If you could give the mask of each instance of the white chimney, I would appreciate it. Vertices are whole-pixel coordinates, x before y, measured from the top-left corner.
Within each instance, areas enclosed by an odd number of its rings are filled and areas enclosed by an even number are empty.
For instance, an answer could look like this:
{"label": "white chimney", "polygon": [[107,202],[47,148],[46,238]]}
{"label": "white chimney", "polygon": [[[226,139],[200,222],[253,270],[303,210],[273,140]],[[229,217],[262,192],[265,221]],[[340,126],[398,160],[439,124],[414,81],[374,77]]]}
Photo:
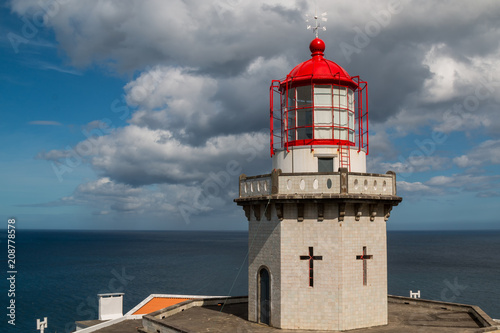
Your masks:
{"label": "white chimney", "polygon": [[110,320],[122,317],[123,315],[123,297],[124,293],[108,293],[106,294],[98,294],[99,300],[99,320]]}

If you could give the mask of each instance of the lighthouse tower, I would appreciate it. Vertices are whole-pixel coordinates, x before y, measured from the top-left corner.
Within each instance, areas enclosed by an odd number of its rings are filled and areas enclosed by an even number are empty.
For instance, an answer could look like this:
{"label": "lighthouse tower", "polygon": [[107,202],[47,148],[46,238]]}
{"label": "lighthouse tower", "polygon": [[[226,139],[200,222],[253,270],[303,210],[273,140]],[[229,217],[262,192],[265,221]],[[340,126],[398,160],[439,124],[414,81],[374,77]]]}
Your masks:
{"label": "lighthouse tower", "polygon": [[369,152],[367,83],[356,76],[352,77],[341,67],[334,62],[324,58],[325,43],[317,37],[310,43],[311,59],[297,65],[283,80],[273,80],[270,89],[270,154],[272,158],[272,173],[250,177],[240,175],[239,197],[235,200],[244,210],[249,223],[248,320],[286,329],[345,330],[388,324],[386,223],[393,207],[403,200],[396,195],[396,174],[390,171],[385,174],[366,173],[366,157]]}

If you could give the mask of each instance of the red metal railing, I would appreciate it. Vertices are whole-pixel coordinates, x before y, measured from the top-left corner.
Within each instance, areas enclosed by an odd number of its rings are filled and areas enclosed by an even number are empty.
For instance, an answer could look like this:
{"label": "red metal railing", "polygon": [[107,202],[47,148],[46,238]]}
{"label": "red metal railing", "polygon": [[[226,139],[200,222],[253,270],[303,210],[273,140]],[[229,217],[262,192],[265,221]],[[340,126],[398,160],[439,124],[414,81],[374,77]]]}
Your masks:
{"label": "red metal railing", "polygon": [[[288,77],[284,80],[273,80],[270,89],[270,155],[273,156],[275,149],[287,149],[292,146],[321,144],[320,145],[358,146],[358,152],[363,149],[369,154],[368,101],[368,93],[367,82],[362,80],[357,76],[351,78],[356,85],[354,92],[354,116],[357,123],[357,137],[351,141],[351,137],[350,132],[351,128],[350,121],[351,114],[349,87],[338,82],[338,84],[331,81],[318,84],[331,85],[338,88],[346,88],[346,106],[341,108],[341,97],[339,93],[337,104],[334,103],[333,89],[332,92],[332,106],[327,108],[331,108],[332,112],[332,125],[315,125],[314,112],[315,108],[314,101],[314,85],[318,83],[311,82],[311,105],[303,106],[294,105],[293,107],[288,105],[289,96],[292,80]],[[301,126],[297,126],[297,112],[305,108],[311,110],[312,123]],[[320,128],[331,127],[332,131],[332,139],[316,139],[315,128]],[[347,125],[345,126],[338,121],[335,126],[335,116],[334,111],[344,109],[347,113]],[[296,131],[303,128],[311,128],[312,134],[312,139],[298,139]],[[341,140],[341,137],[335,138],[335,130],[342,130],[347,131],[347,140]],[[289,112],[294,112],[295,124],[288,124],[289,118]],[[294,130],[292,138],[288,133]]]}

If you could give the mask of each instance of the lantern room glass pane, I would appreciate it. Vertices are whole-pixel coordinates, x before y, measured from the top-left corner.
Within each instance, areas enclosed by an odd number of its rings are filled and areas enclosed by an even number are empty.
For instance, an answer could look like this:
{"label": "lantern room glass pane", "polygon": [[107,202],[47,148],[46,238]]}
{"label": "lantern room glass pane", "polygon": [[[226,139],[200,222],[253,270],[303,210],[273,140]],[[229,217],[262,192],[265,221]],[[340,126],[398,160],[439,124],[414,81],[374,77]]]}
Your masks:
{"label": "lantern room glass pane", "polygon": [[288,108],[290,109],[294,109],[296,106],[295,92],[295,88],[289,88],[288,91]]}
{"label": "lantern room glass pane", "polygon": [[314,113],[314,127],[315,125],[314,138],[317,139],[332,139],[332,128],[333,122],[332,113],[332,109],[328,108],[315,108]]}
{"label": "lantern room glass pane", "polygon": [[296,87],[297,95],[297,107],[302,107],[311,106],[312,104],[312,88],[310,85],[306,86]]}
{"label": "lantern room glass pane", "polygon": [[285,94],[282,90],[281,92],[281,102],[280,100],[281,104],[283,110],[286,109],[287,106],[286,101],[287,103],[287,99],[286,92]]}
{"label": "lantern room glass pane", "polygon": [[296,125],[295,120],[295,110],[290,110],[292,111],[288,111],[288,116],[287,114],[288,120],[287,128],[288,130],[288,141],[292,141],[295,140],[295,129]]}
{"label": "lantern room glass pane", "polygon": [[308,127],[306,128],[298,128],[297,131],[297,140],[303,140],[312,139],[312,127]]}
{"label": "lantern room glass pane", "polygon": [[331,85],[315,85],[314,88],[314,104],[316,108],[316,106],[331,107],[332,105],[332,89]]}
{"label": "lantern room glass pane", "polygon": [[[312,139],[312,109],[298,109],[297,112],[297,140]],[[299,128],[305,126],[309,126],[305,128]]]}
{"label": "lantern room glass pane", "polygon": [[317,139],[332,139],[332,128],[330,127],[315,127],[314,134],[314,138]]}
{"label": "lantern room glass pane", "polygon": [[336,111],[335,109],[335,115],[337,116],[335,120],[335,125],[343,127],[347,127],[347,110],[342,110],[337,109]]}
{"label": "lantern room glass pane", "polygon": [[348,90],[348,106],[349,110],[354,111],[354,94],[353,90],[349,89]]}
{"label": "lantern room glass pane", "polygon": [[328,108],[315,108],[314,115],[314,121],[315,125],[327,126],[331,126],[332,124],[332,110]]}
{"label": "lantern room glass pane", "polygon": [[349,132],[349,141],[354,142],[355,142],[355,137],[354,139],[355,132],[351,130]]}
{"label": "lantern room glass pane", "polygon": [[347,91],[346,87],[334,87],[333,90],[333,105],[336,107],[347,108]]}
{"label": "lantern room glass pane", "polygon": [[354,112],[349,112],[349,128],[352,130],[356,129],[354,128],[355,124],[355,119]]}
{"label": "lantern room glass pane", "polygon": [[312,125],[312,110],[310,109],[301,109],[297,110],[297,127],[306,126],[308,126]]}
{"label": "lantern room glass pane", "polygon": [[348,140],[348,131],[347,129],[335,128],[334,131],[334,139],[343,140]]}

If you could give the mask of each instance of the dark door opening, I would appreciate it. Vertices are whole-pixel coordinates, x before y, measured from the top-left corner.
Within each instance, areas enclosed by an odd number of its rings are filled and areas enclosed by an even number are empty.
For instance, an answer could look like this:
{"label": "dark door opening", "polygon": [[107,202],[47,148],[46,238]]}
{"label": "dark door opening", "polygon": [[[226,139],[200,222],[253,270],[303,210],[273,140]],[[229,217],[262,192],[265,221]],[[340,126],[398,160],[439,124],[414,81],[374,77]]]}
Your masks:
{"label": "dark door opening", "polygon": [[262,268],[259,273],[260,287],[259,313],[259,322],[269,325],[270,323],[270,278],[269,273],[266,268]]}

